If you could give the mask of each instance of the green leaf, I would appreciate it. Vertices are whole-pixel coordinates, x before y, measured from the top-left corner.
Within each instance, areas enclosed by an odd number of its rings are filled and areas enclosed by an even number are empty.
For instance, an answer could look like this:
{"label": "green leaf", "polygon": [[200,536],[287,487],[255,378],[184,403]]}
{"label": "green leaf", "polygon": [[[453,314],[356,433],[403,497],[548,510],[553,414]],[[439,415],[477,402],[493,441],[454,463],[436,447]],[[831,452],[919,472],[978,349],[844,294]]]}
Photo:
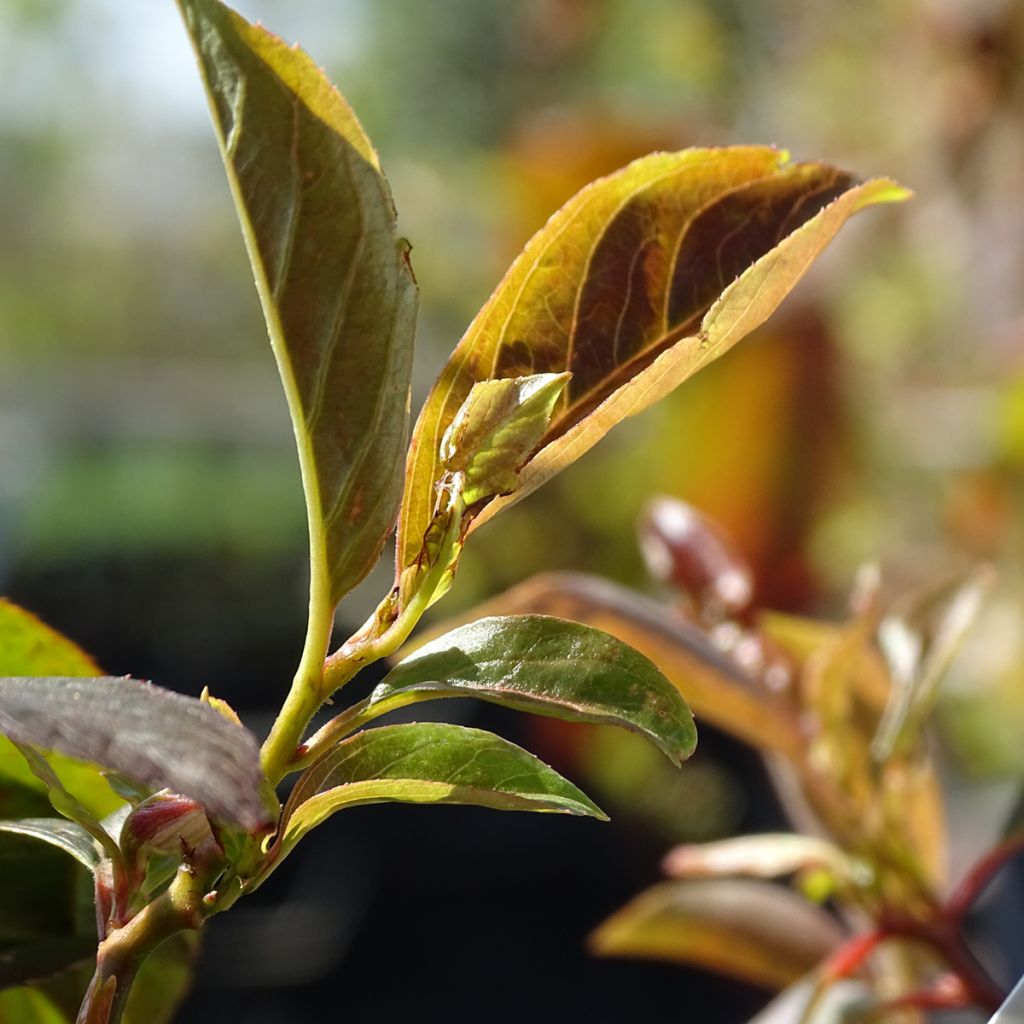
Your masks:
{"label": "green leaf", "polygon": [[64,850],[91,871],[99,864],[100,859],[93,837],[81,825],[63,818],[26,818],[17,820],[0,820],[0,831],[34,837]]}
{"label": "green leaf", "polygon": [[[796,758],[802,756],[803,744],[797,713],[781,696],[759,688],[697,628],[667,613],[665,607],[626,588],[597,577],[574,573],[541,574],[472,609],[463,619],[475,619],[479,616],[538,613],[585,624],[607,633],[647,657],[681,694],[698,717],[763,750],[769,750]],[[456,619],[425,635],[432,644],[439,635],[456,627]],[[425,637],[418,637],[405,650],[423,643]]]}
{"label": "green leaf", "polygon": [[834,918],[788,889],[767,882],[742,879],[662,882],[643,893],[601,925],[590,937],[591,948],[599,955],[659,959],[698,965],[739,979],[772,988],[782,988],[806,974],[841,943],[844,934]]}
{"label": "green leaf", "polygon": [[401,488],[401,462],[407,444],[409,388],[417,296],[406,243],[396,235],[394,206],[376,154],[349,106],[307,54],[248,22],[216,0],[178,0],[197,56],[294,426],[308,510],[314,599],[321,619],[372,568],[394,523]]}
{"label": "green leaf", "polygon": [[0,1023],[5,1024],[68,1024],[68,1019],[50,1000],[46,995],[30,987],[17,987],[0,992]]}
{"label": "green leaf", "polygon": [[[0,676],[47,676],[90,677],[102,674],[94,661],[74,643],[44,624],[31,613],[4,599],[0,599]],[[96,767],[54,754],[49,760],[67,791],[97,818],[102,818],[116,809],[120,802]],[[45,796],[46,786],[29,768],[23,756],[6,737],[0,735],[0,818],[26,816],[35,812],[22,804],[20,794],[27,790]]]}
{"label": "green leaf", "polygon": [[125,1015],[125,1024],[170,1024],[180,1003],[188,993],[192,972],[198,953],[200,934],[194,931],[178,933],[162,943],[143,963],[131,991]]}
{"label": "green leaf", "polygon": [[442,438],[475,382],[538,373],[573,373],[538,452],[521,471],[519,487],[510,497],[495,497],[474,522],[475,526],[528,493],[586,451],[617,422],[644,409],[728,349],[768,317],[850,215],[871,204],[902,199],[907,192],[884,178],[860,184],[851,175],[823,164],[788,164],[786,155],[766,146],[692,150],[647,156],[583,189],[534,236],[466,333],[424,405],[413,434],[399,525],[399,569],[415,564],[434,513]]}
{"label": "green leaf", "polygon": [[279,842],[287,852],[304,834],[338,810],[362,804],[384,802],[471,804],[502,810],[545,811],[606,818],[602,811],[582,792],[529,752],[489,732],[442,723],[421,723],[380,727],[364,731],[340,743],[299,777],[283,813],[284,829]]}
{"label": "green leaf", "polygon": [[370,718],[412,703],[443,697],[475,697],[521,710],[574,721],[616,724],[646,736],[677,764],[691,755],[696,745],[696,732],[691,714],[676,689],[649,659],[607,633],[578,623],[541,615],[488,617],[456,629],[428,643],[395,667],[361,707]]}
{"label": "green leaf", "polygon": [[570,374],[540,374],[507,379],[483,381],[475,384],[443,436],[440,451],[444,471],[463,474],[462,499],[467,506],[495,495],[511,494],[517,487],[519,468],[541,440],[549,425],[555,404],[568,382]]}
{"label": "green leaf", "polygon": [[264,800],[265,780],[260,766],[257,739],[246,729],[229,721],[207,703],[128,678],[101,677],[93,679],[20,677],[0,679],[0,731],[19,744],[53,750],[120,772],[142,785],[157,789],[165,787],[197,801],[214,817],[255,832],[272,820]]}

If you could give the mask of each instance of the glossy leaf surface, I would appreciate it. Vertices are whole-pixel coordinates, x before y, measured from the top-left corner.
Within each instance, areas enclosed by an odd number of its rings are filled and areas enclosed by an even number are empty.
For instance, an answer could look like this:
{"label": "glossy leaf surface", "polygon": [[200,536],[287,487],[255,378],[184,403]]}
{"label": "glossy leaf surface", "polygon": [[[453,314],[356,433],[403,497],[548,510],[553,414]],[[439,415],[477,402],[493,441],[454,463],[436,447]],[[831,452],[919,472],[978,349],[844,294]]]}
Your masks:
{"label": "glossy leaf surface", "polygon": [[472,804],[502,810],[548,811],[603,818],[603,813],[587,796],[529,752],[489,732],[443,723],[420,723],[368,729],[342,742],[299,777],[284,811],[285,829],[281,843],[286,849],[337,810],[361,804],[387,802]]}
{"label": "glossy leaf surface", "polygon": [[619,421],[651,405],[766,319],[848,217],[869,204],[902,199],[907,193],[886,179],[860,184],[852,176],[823,164],[788,164],[785,154],[768,147],[735,147],[652,154],[588,186],[573,198],[533,237],[468,330],[423,407],[413,435],[399,527],[399,567],[414,564],[433,513],[440,440],[475,382],[566,370],[573,374],[538,453],[520,472],[520,487],[512,496],[493,500],[476,524],[525,495],[582,454]]}
{"label": "glossy leaf surface", "polygon": [[406,244],[396,236],[393,202],[375,151],[345,100],[308,56],[213,0],[179,0],[196,51],[295,429],[309,515],[313,580],[323,604],[332,606],[371,569],[394,522],[401,484],[401,466],[408,434],[409,383],[417,297]]}
{"label": "glossy leaf surface", "polygon": [[[664,607],[624,587],[597,577],[574,573],[541,574],[476,607],[466,618],[493,615],[544,614],[589,625],[614,637],[644,655],[677,688],[699,721],[704,719],[760,749],[798,756],[802,746],[796,718],[778,696],[757,686],[699,630],[667,613]],[[433,632],[425,638],[436,644],[438,636]],[[450,630],[456,625],[452,621],[439,629]]]}
{"label": "glossy leaf surface", "polygon": [[513,708],[570,720],[620,725],[646,736],[677,764],[693,752],[697,738],[691,714],[676,689],[649,659],[607,633],[578,623],[541,615],[487,617],[456,629],[426,644],[397,666],[373,692],[366,703],[367,713],[380,713],[418,701],[444,697],[472,696]]}
{"label": "glossy leaf surface", "polygon": [[14,820],[0,820],[0,831],[32,837],[48,843],[67,852],[87,868],[93,870],[100,861],[96,846],[90,834],[81,826],[74,822],[61,818],[26,818]]}
{"label": "glossy leaf surface", "polygon": [[200,701],[135,680],[107,677],[86,680],[59,677],[55,678],[0,678],[0,731],[16,742],[66,754],[122,773],[137,782],[155,789],[166,787],[196,800],[213,816],[253,831],[268,823],[270,817],[260,795],[263,779],[255,737]]}
{"label": "glossy leaf surface", "polygon": [[662,959],[697,965],[766,987],[781,988],[804,976],[841,942],[844,933],[830,916],[789,890],[767,882],[734,879],[662,883],[646,891],[601,925],[591,936],[591,946],[598,954]]}

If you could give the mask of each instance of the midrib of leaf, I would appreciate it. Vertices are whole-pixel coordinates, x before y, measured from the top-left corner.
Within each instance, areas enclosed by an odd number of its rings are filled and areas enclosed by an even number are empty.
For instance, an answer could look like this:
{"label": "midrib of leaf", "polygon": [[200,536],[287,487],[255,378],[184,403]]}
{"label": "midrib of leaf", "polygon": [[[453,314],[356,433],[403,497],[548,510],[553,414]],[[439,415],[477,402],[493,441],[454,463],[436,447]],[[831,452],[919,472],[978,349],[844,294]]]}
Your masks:
{"label": "midrib of leaf", "polygon": [[[205,92],[215,133],[222,150],[226,175],[248,255],[293,428],[307,513],[310,560],[310,588],[307,632],[296,676],[318,681],[322,673],[322,664],[330,641],[334,609],[331,600],[331,585],[319,482],[311,435],[307,429],[300,392],[287,350],[287,344],[277,305],[277,290],[287,278],[283,274],[271,285],[236,168],[235,156],[242,133],[246,90],[244,73],[239,68],[236,91],[231,104],[232,123],[227,137],[223,134],[213,86],[209,81],[197,40],[189,32],[206,86]],[[291,204],[289,240],[285,247],[286,258],[281,261],[283,271],[290,261],[301,198],[299,175],[294,174],[291,183]],[[292,165],[297,167],[298,98],[290,95],[275,75],[275,83],[292,103],[293,123]]]}

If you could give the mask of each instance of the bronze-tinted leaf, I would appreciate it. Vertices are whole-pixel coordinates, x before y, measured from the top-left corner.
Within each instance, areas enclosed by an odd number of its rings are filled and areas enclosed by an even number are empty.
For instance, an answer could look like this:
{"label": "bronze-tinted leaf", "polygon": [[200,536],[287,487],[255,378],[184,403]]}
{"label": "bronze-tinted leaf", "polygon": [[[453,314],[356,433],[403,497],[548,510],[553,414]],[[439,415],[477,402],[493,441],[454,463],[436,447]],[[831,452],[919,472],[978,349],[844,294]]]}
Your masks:
{"label": "bronze-tinted leaf", "polygon": [[849,174],[823,164],[789,164],[785,155],[769,147],[735,147],[650,155],[583,189],[534,236],[466,333],[423,407],[413,435],[399,526],[399,567],[414,564],[433,513],[441,437],[474,383],[489,379],[569,370],[573,375],[537,454],[523,469],[520,488],[510,497],[493,499],[476,524],[528,493],[588,449],[618,421],[651,405],[766,319],[848,217],[866,205],[903,198],[905,191],[881,178],[861,185]]}
{"label": "bronze-tinted leaf", "polygon": [[408,407],[416,291],[405,242],[397,237],[391,195],[374,150],[347,103],[306,54],[238,16],[216,0],[179,0],[196,51],[295,429],[309,516],[313,580],[322,616],[371,569],[394,522],[401,484],[401,465],[408,433]]}
{"label": "bronze-tinted leaf", "polygon": [[602,924],[590,937],[591,948],[600,955],[661,959],[698,965],[765,987],[780,988],[799,980],[840,944],[844,934],[833,917],[788,889],[767,882],[738,879],[664,882],[646,891]]}

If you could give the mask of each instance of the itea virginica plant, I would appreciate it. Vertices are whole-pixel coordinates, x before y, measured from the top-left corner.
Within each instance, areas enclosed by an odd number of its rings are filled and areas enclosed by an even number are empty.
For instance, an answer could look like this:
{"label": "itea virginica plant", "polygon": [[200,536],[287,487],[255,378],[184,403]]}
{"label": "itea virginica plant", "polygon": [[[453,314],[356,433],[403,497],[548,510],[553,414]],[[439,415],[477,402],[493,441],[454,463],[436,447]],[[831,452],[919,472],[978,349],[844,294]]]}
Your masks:
{"label": "itea virginica plant", "polygon": [[[308,735],[314,714],[365,666],[399,650],[427,608],[449,590],[468,535],[584,453],[616,423],[652,404],[766,320],[849,216],[869,205],[903,199],[907,191],[885,178],[865,181],[821,163],[790,163],[786,154],[765,145],[652,154],[583,189],[534,236],[470,326],[424,404],[410,438],[410,373],[418,296],[407,244],[396,234],[393,202],[377,154],[345,101],[308,56],[214,0],[177,0],[195,51],[293,424],[308,515],[310,564],[309,628],[295,678],[263,746],[222,700],[180,696],[145,682],[104,676],[85,654],[14,605],[0,605],[0,753],[2,830],[58,846],[92,871],[96,935],[80,915],[58,936],[28,929],[2,958],[3,1007],[21,1021],[70,1019],[97,1024],[169,1020],[185,981],[191,940],[204,922],[262,884],[306,833],[336,811],[370,802],[455,803],[604,817],[589,797],[526,751],[488,732],[436,722],[371,726],[388,711],[422,701],[463,695],[574,721],[615,723],[648,737],[676,763],[696,744],[692,718],[679,692],[647,658],[599,629],[542,615],[496,616],[460,627],[402,660],[372,693]],[[395,581],[365,625],[334,651],[329,650],[336,606],[376,563],[397,521]],[[49,864],[18,841],[5,886]],[[68,986],[45,982],[86,961],[91,978],[70,999]],[[283,807],[275,794],[281,782],[297,773]],[[46,817],[41,796],[62,816]]]}

